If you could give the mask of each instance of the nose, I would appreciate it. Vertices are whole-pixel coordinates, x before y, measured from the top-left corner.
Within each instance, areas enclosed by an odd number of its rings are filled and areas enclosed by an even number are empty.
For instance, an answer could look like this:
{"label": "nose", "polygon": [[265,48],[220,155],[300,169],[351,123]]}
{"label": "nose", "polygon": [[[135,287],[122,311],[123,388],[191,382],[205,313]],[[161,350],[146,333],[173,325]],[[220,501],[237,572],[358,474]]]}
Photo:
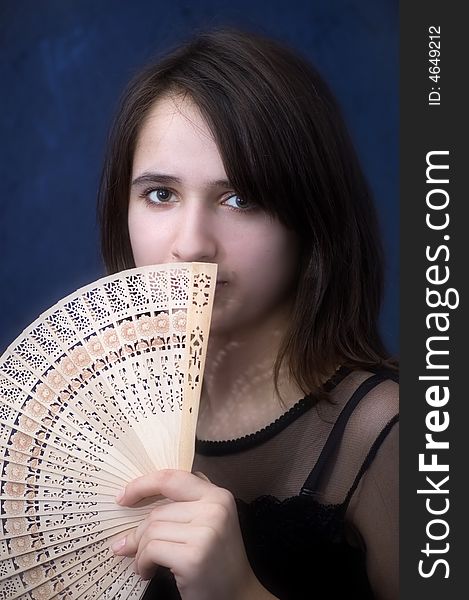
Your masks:
{"label": "nose", "polygon": [[210,210],[202,206],[195,203],[181,210],[180,218],[175,228],[171,252],[173,258],[178,261],[183,262],[191,262],[195,261],[208,262],[212,261],[216,258],[217,250],[216,229],[210,215]]}

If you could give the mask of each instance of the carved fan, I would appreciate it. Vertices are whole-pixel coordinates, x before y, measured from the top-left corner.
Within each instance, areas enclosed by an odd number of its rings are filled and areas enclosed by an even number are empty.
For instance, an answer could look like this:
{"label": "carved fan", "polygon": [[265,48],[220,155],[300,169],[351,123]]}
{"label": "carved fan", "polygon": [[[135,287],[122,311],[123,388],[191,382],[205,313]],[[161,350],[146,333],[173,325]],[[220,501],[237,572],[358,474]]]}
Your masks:
{"label": "carved fan", "polygon": [[121,507],[114,502],[117,492],[133,478],[164,467],[191,470],[194,452],[196,424],[216,280],[216,264],[178,263],[130,269],[104,278],[74,292],[45,312],[11,344],[0,359],[0,598],[9,600],[96,599],[141,599],[148,584],[133,573],[132,558],[114,556],[109,545],[139,523],[161,499],[140,508]]}

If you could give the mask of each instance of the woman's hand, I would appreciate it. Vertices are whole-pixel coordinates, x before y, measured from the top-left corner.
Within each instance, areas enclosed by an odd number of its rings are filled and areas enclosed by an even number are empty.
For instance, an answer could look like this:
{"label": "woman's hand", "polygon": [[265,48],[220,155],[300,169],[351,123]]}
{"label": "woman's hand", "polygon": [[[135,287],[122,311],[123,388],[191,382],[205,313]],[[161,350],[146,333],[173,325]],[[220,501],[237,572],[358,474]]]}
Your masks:
{"label": "woman's hand", "polygon": [[164,469],[138,478],[129,483],[117,500],[121,506],[131,506],[143,499],[160,494],[173,501],[153,509],[149,516],[134,530],[124,538],[113,545],[114,552],[119,555],[135,556],[135,571],[144,579],[150,579],[154,574],[158,565],[168,567],[174,575],[183,600],[211,600],[215,599],[236,600],[252,598],[271,597],[257,580],[248,561],[240,529],[235,500],[230,492],[213,484],[208,480],[184,471]]}

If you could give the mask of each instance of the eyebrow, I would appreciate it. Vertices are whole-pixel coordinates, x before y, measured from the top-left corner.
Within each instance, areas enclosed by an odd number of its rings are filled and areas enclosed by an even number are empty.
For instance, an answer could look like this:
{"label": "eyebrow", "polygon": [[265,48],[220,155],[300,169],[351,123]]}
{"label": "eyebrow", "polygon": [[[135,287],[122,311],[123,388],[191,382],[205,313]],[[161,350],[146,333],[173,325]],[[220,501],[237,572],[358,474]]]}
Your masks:
{"label": "eyebrow", "polygon": [[[184,182],[181,178],[171,175],[152,172],[145,172],[133,180],[131,185],[134,186],[147,183],[154,183],[168,185],[182,184]],[[213,188],[228,188],[232,186],[228,179],[220,179],[206,182],[206,187]]]}

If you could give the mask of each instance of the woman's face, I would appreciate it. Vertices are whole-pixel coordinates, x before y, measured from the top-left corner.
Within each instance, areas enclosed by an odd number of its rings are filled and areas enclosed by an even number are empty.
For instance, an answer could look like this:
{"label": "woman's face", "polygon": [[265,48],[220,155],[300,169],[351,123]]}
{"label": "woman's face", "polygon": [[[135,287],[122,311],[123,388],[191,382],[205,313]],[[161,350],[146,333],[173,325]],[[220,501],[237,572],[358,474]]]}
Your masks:
{"label": "woman's face", "polygon": [[218,275],[212,322],[212,334],[254,327],[284,314],[293,289],[298,257],[298,243],[295,235],[276,219],[268,215],[254,204],[249,204],[237,195],[227,178],[217,146],[207,125],[196,106],[187,96],[168,96],[158,100],[145,121],[138,137],[134,157],[128,215],[128,224],[133,254],[136,266],[170,262],[185,262],[198,261],[218,264]]}

